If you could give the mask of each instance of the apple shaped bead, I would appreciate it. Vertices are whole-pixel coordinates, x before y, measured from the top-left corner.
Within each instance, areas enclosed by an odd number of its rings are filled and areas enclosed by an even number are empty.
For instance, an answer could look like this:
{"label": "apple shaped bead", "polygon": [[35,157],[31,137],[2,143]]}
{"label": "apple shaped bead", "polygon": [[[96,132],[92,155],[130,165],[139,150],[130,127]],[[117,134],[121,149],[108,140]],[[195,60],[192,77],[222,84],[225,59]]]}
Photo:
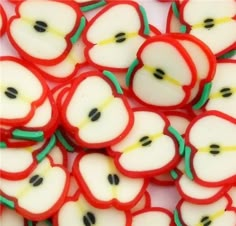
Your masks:
{"label": "apple shaped bead", "polygon": [[87,202],[86,200],[80,192],[78,192],[74,198],[68,198],[55,216],[53,221],[55,226],[64,226],[69,225],[73,226],[75,225],[80,226],[99,225],[106,226],[110,226],[112,221],[112,225],[117,226],[130,226],[131,220],[131,216],[129,212],[121,211],[116,209],[112,207],[105,209],[100,209],[96,208]]}
{"label": "apple shaped bead", "polygon": [[7,17],[4,9],[2,5],[0,3],[0,37],[4,35],[6,31],[7,25]]}
{"label": "apple shaped bead", "polygon": [[78,182],[84,196],[88,199],[90,203],[99,208],[107,208],[113,206],[119,209],[129,209],[135,206],[142,197],[148,184],[147,185],[147,180],[141,178],[135,179],[127,177],[121,174],[115,167],[114,162],[112,158],[104,154],[100,153],[80,153],[75,160],[73,167],[73,172]]}
{"label": "apple shaped bead", "polygon": [[10,180],[18,180],[26,178],[37,166],[39,162],[43,161],[43,160],[49,153],[54,147],[56,143],[56,139],[54,135],[51,138],[43,142],[38,143],[32,146],[30,146],[22,148],[4,148],[0,149],[0,158],[4,161],[0,161],[0,171],[1,177]]}
{"label": "apple shaped bead", "polygon": [[236,61],[230,60],[228,60],[224,59],[226,60],[221,60],[217,62],[217,67],[215,76],[212,82],[212,87],[208,97],[208,100],[204,108],[204,109],[208,111],[212,110],[216,110],[226,114],[234,118],[236,118],[236,94],[235,96],[236,88],[236,80],[234,75],[236,74]]}
{"label": "apple shaped bead", "polygon": [[27,123],[32,117],[36,108],[42,104],[46,97],[48,90],[47,84],[46,83],[37,71],[32,68],[28,63],[19,59],[12,57],[0,57],[1,75],[1,97],[0,95],[2,109],[0,117],[1,123],[11,126],[15,126],[23,123]]}
{"label": "apple shaped bead", "polygon": [[137,212],[133,214],[132,218],[132,222],[131,226],[141,226],[146,225],[151,226],[155,226],[159,225],[164,226],[173,226],[175,225],[173,221],[173,214],[169,211],[167,209],[155,207],[153,208],[148,208]]}
{"label": "apple shaped bead", "polygon": [[236,0],[218,1],[209,1],[187,0],[182,4],[180,13],[182,21],[188,26],[190,27],[189,33],[195,36],[207,44],[216,56],[219,56],[228,51],[233,47],[235,47],[236,39]]}
{"label": "apple shaped bead", "polygon": [[136,53],[143,42],[148,37],[150,30],[144,8],[134,2],[120,1],[110,3],[101,10],[93,19],[89,21],[88,25],[85,30],[84,41],[87,46],[85,50],[85,54],[90,64],[102,69],[123,71],[127,69],[135,57]]}
{"label": "apple shaped bead", "polygon": [[35,64],[54,65],[65,59],[72,47],[72,43],[77,41],[80,31],[79,26],[82,15],[76,4],[70,1],[65,1],[40,0],[36,1],[24,1],[19,3],[16,7],[16,15],[10,18],[9,22],[8,37],[12,44],[22,57]]}
{"label": "apple shaped bead", "polygon": [[56,212],[63,203],[66,194],[69,187],[69,176],[66,170],[60,166],[53,165],[51,160],[48,156],[40,163],[38,165],[28,177],[21,180],[11,180],[1,179],[0,189],[1,201],[4,204],[14,209],[24,217],[31,220],[38,221],[46,219]]}
{"label": "apple shaped bead", "polygon": [[191,57],[183,46],[176,40],[166,35],[158,36],[147,39],[140,48],[137,54],[137,58],[130,67],[126,76],[126,80],[132,94],[136,100],[145,105],[154,109],[168,110],[172,110],[183,107],[185,105],[189,102],[191,96],[191,92],[197,81],[197,71],[194,63]]}
{"label": "apple shaped bead", "polygon": [[113,74],[106,71],[102,73],[95,71],[91,71],[80,75],[79,77],[74,80],[72,86],[67,95],[62,106],[61,115],[63,124],[67,130],[74,134],[75,140],[82,146],[93,148],[102,148],[118,142],[128,133],[133,123],[133,113],[130,108],[127,101],[123,95],[123,93]]}
{"label": "apple shaped bead", "polygon": [[163,173],[167,172],[171,169],[178,163],[180,159],[179,150],[179,143],[183,144],[183,140],[179,134],[179,141],[177,141],[175,137],[172,133],[173,128],[171,128],[169,123],[166,117],[160,113],[143,108],[139,108],[134,110],[134,124],[132,128],[125,138],[116,144],[111,146],[110,150],[115,157],[115,164],[118,169],[125,175],[132,177],[148,177],[157,175]]}
{"label": "apple shaped bead", "polygon": [[220,199],[212,203],[203,205],[195,204],[182,200],[180,200],[178,204],[174,214],[175,218],[175,222],[177,226],[213,226],[222,226],[220,225],[235,226],[236,224],[236,213],[235,211],[231,209],[231,201],[229,197],[225,196]]}
{"label": "apple shaped bead", "polygon": [[235,135],[236,127],[236,119],[217,111],[208,111],[198,116],[190,123],[185,136],[186,145],[185,150],[185,170],[188,177],[195,180],[200,184],[206,186],[221,186],[235,181],[236,177],[236,167],[235,163],[236,145]]}

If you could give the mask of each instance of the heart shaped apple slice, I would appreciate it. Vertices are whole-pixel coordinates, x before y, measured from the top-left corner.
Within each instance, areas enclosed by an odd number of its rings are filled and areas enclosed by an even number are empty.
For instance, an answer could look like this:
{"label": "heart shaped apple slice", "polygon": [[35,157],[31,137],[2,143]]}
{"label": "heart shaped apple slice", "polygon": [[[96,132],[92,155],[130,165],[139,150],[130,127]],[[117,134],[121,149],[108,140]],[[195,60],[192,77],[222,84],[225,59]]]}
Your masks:
{"label": "heart shaped apple slice", "polygon": [[42,103],[44,101],[48,91],[48,88],[46,83],[40,75],[39,72],[34,69],[26,62],[16,58],[12,57],[0,57],[1,77],[1,85],[0,87],[1,91],[0,95],[1,103],[1,111],[0,115],[1,123],[10,126],[14,126],[21,125],[28,122],[32,117],[35,111]]}
{"label": "heart shaped apple slice", "polygon": [[114,75],[109,72],[99,73],[101,72],[92,71],[80,75],[79,77],[75,79],[71,88],[63,104],[61,116],[65,127],[70,133],[74,133],[75,140],[82,146],[93,148],[99,148],[108,146],[117,142],[123,138],[129,131],[133,123],[133,114],[126,99],[124,98],[123,93],[118,83],[115,79]]}
{"label": "heart shaped apple slice", "polygon": [[143,8],[136,3],[131,1],[129,2],[125,2],[113,1],[103,8],[88,24],[85,34],[85,42],[87,46],[85,53],[86,57],[91,64],[101,69],[114,70],[126,70],[132,62],[139,48],[149,34],[150,30],[144,8]]}
{"label": "heart shaped apple slice", "polygon": [[16,15],[10,18],[8,34],[9,39],[19,54],[29,61],[37,64],[50,65],[54,65],[65,58],[72,47],[72,42],[78,39],[77,29],[79,25],[82,15],[76,4],[71,1],[49,1],[39,0],[37,1],[24,1],[19,3],[16,8]]}
{"label": "heart shaped apple slice", "polygon": [[[158,112],[151,111],[144,108],[134,109],[134,124],[131,130],[125,138],[118,143],[110,147],[110,151],[115,154],[115,163],[118,169],[124,174],[131,177],[148,177],[167,172],[175,166],[178,162],[180,158],[179,151],[179,145],[172,133],[170,132],[172,129],[166,117]],[[169,126],[170,130],[168,132]],[[183,140],[179,141],[182,142]]]}
{"label": "heart shaped apple slice", "polygon": [[225,196],[220,199],[212,203],[203,205],[193,204],[193,203],[182,200],[178,203],[177,208],[175,212],[175,222],[177,226],[197,226],[195,225],[204,226],[214,225],[218,226],[223,225],[231,226],[235,226],[236,222],[236,212],[231,209],[231,202],[229,196]]}
{"label": "heart shaped apple slice", "polygon": [[236,118],[236,79],[234,75],[236,74],[236,62],[232,60],[222,60],[217,63],[217,68],[215,76],[212,83],[212,86],[208,101],[204,108],[208,111],[211,110],[216,110],[224,113],[233,117],[234,118]]}
{"label": "heart shaped apple slice", "polygon": [[131,221],[131,216],[129,212],[120,211],[112,207],[105,209],[98,209],[89,204],[80,192],[77,192],[76,197],[67,199],[54,218],[54,226],[78,225],[85,226],[92,225],[96,226],[97,225],[110,226],[112,221],[112,225],[117,226],[129,226]]}
{"label": "heart shaped apple slice", "polygon": [[231,49],[235,45],[236,35],[236,18],[235,20],[236,12],[236,4],[235,0],[219,1],[208,1],[188,0],[183,3],[181,7],[181,13],[180,11],[181,18],[190,28],[189,33],[195,36],[207,44],[215,55],[219,56]]}
{"label": "heart shaped apple slice", "polygon": [[41,220],[46,219],[56,212],[62,204],[63,202],[69,186],[69,176],[66,170],[60,166],[54,166],[49,158],[45,158],[34,170],[28,177],[21,180],[9,181],[11,180],[1,179],[0,190],[1,198],[1,202],[13,208],[24,217],[28,219],[37,221]]}
{"label": "heart shaped apple slice", "polygon": [[171,110],[183,107],[189,101],[193,87],[195,86],[197,79],[197,73],[195,65],[187,51],[178,41],[173,38],[164,35],[162,36],[158,36],[147,39],[140,48],[137,54],[137,58],[130,67],[126,76],[126,80],[132,94],[139,102],[152,108],[166,110]]}
{"label": "heart shaped apple slice", "polygon": [[235,163],[236,149],[235,130],[236,132],[236,121],[229,116],[217,111],[208,111],[195,118],[190,124],[187,130],[185,138],[187,146],[185,152],[185,167],[186,173],[190,178],[195,180],[199,183],[206,186],[221,186],[236,180],[236,167]]}
{"label": "heart shaped apple slice", "polygon": [[135,179],[127,177],[123,175],[117,170],[115,166],[112,158],[104,154],[98,153],[80,153],[76,159],[73,166],[73,172],[75,176],[78,181],[81,188],[84,196],[88,199],[90,203],[99,208],[107,208],[114,205],[118,209],[128,209],[134,207],[141,198],[144,193],[147,186],[147,180],[141,179]]}

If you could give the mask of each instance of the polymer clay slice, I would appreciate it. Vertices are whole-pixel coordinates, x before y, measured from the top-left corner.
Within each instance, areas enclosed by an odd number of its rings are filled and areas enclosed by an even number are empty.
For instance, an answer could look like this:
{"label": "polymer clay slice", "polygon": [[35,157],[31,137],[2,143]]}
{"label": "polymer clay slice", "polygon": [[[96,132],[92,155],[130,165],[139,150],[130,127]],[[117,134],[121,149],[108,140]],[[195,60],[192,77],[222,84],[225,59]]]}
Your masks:
{"label": "polymer clay slice", "polygon": [[143,104],[156,109],[171,110],[183,107],[189,100],[191,96],[191,91],[195,85],[197,80],[197,73],[195,65],[185,48],[176,40],[170,37],[162,35],[150,38],[142,45],[137,54],[137,58],[130,67],[126,79],[128,85],[129,85],[131,92],[136,99]]}
{"label": "polymer clay slice", "polygon": [[219,56],[226,52],[235,45],[236,37],[236,18],[235,20],[236,12],[236,3],[234,0],[222,1],[208,1],[188,0],[182,4],[181,9],[181,13],[182,20],[191,27],[189,33],[195,36],[207,44],[216,56]]}
{"label": "polymer clay slice", "polygon": [[179,153],[179,145],[172,133],[168,131],[170,125],[167,119],[162,115],[157,112],[151,111],[144,108],[140,109],[134,110],[134,124],[131,130],[125,138],[118,143],[110,147],[110,149],[115,155],[115,163],[118,169],[124,174],[131,177],[141,177],[152,176],[160,174],[168,171],[176,165],[180,158]]}
{"label": "polymer clay slice", "polygon": [[56,143],[55,137],[54,135],[51,139],[35,144],[35,145],[22,148],[4,148],[0,149],[0,156],[3,161],[0,162],[0,171],[1,177],[10,180],[17,180],[26,178],[37,166],[37,164],[43,160],[49,153],[54,147]]}
{"label": "polymer clay slice", "polygon": [[195,180],[199,184],[207,186],[221,186],[235,181],[236,175],[236,167],[235,162],[236,146],[235,141],[236,122],[233,118],[218,111],[209,111],[204,113],[203,113],[197,117],[190,123],[185,136],[187,146],[185,150],[185,165],[186,173],[190,178]]}
{"label": "polymer clay slice", "polygon": [[46,219],[56,212],[62,204],[68,189],[69,183],[68,185],[69,179],[67,172],[60,166],[54,166],[49,158],[45,158],[34,170],[26,179],[12,181],[4,179],[1,179],[0,189],[1,199],[0,199],[2,203],[14,209],[24,217],[28,219],[39,221],[40,220]]}
{"label": "polymer clay slice", "polygon": [[105,147],[115,143],[122,139],[129,131],[133,123],[133,114],[129,106],[127,101],[123,95],[120,87],[114,76],[109,72],[102,73],[95,71],[90,71],[79,76],[74,82],[63,104],[61,116],[62,116],[63,124],[68,131],[73,134],[76,141],[81,145],[86,147],[95,148]]}
{"label": "polymer clay slice", "polygon": [[236,213],[235,211],[231,209],[231,201],[229,197],[225,196],[220,199],[212,203],[203,205],[193,204],[193,203],[182,200],[178,203],[177,208],[175,212],[175,222],[177,226],[197,226],[195,225],[203,226],[207,226],[211,225],[218,226],[222,225],[235,226],[236,222]]}
{"label": "polymer clay slice", "polygon": [[86,154],[81,153],[76,159],[73,166],[73,172],[82,190],[83,195],[88,199],[90,203],[99,208],[107,208],[113,206],[119,209],[128,209],[134,207],[142,197],[144,193],[147,186],[147,181],[141,178],[137,179],[130,178],[123,175],[116,169],[113,159],[110,157],[100,153],[90,153]]}
{"label": "polymer clay slice", "polygon": [[135,57],[136,53],[141,45],[148,36],[150,31],[145,12],[143,8],[134,2],[117,1],[110,3],[104,8],[89,22],[85,32],[84,40],[87,46],[85,52],[86,57],[91,64],[101,69],[116,70],[124,70],[129,67]]}
{"label": "polymer clay slice", "polygon": [[4,9],[0,3],[0,37],[4,34],[5,34],[7,26],[7,17]]}
{"label": "polymer clay slice", "polygon": [[134,226],[142,226],[148,223],[149,226],[154,226],[158,225],[167,226],[174,226],[173,217],[172,213],[166,209],[162,208],[159,208],[155,207],[156,208],[148,208],[144,210],[139,211],[133,214],[132,223],[131,225]]}
{"label": "polymer clay slice", "polygon": [[236,74],[236,62],[231,60],[222,60],[217,63],[217,66],[215,76],[212,82],[212,86],[211,90],[209,94],[208,101],[204,107],[207,111],[212,110],[216,110],[224,113],[234,118],[236,118],[236,94],[235,96],[236,88],[236,79],[234,75]]}
{"label": "polymer clay slice", "polygon": [[110,226],[111,224],[115,226],[129,226],[131,222],[131,216],[129,212],[121,211],[116,209],[112,207],[105,209],[99,209],[94,207],[90,204],[86,200],[80,192],[77,192],[77,195],[73,198],[66,199],[65,203],[62,206],[59,211],[54,218],[54,226],[79,225],[84,226],[93,225],[97,225]]}
{"label": "polymer clay slice", "polygon": [[1,83],[0,87],[1,91],[1,113],[0,117],[1,123],[12,126],[20,125],[29,121],[33,116],[36,108],[40,106],[43,102],[47,94],[48,90],[47,84],[43,80],[38,71],[35,70],[25,62],[19,59],[12,57],[0,57],[1,75]]}
{"label": "polymer clay slice", "polygon": [[16,7],[16,15],[10,18],[8,34],[10,40],[12,44],[19,53],[22,56],[28,60],[37,64],[50,65],[54,65],[65,58],[72,47],[73,36],[78,36],[77,31],[82,15],[78,9],[76,4],[70,1],[49,1],[39,0],[37,1],[24,1],[19,3]]}

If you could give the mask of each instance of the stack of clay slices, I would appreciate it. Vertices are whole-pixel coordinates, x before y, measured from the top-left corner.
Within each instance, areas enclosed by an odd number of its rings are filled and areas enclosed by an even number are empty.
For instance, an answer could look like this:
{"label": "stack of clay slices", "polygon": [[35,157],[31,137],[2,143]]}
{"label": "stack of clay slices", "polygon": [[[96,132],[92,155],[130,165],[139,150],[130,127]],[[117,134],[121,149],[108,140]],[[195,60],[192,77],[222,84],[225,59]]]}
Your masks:
{"label": "stack of clay slices", "polygon": [[[9,0],[0,7],[0,33],[2,37],[15,52],[15,56],[0,56],[0,121],[0,226],[181,226],[236,226],[236,42],[236,0],[183,0],[161,3],[153,0],[153,6],[163,4],[170,6],[167,18],[162,18],[166,23],[166,31],[161,33],[156,27],[148,22],[149,15],[143,6],[136,1],[95,0]],[[177,189],[180,197],[174,209],[169,210],[154,204],[161,196],[149,194],[149,184],[155,191],[155,186],[162,186],[167,193],[170,185]],[[13,15],[6,17],[5,6],[14,9]]]}

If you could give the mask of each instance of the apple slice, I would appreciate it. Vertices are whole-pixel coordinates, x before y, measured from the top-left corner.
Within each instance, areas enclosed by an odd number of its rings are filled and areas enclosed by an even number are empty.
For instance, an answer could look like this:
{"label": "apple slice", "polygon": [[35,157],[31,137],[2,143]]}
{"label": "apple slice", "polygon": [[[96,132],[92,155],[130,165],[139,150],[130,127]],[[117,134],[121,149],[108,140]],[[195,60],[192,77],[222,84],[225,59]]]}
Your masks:
{"label": "apple slice", "polygon": [[98,209],[89,204],[80,192],[77,192],[77,195],[73,198],[67,199],[56,215],[53,220],[55,226],[78,225],[95,225],[110,226],[112,221],[112,225],[117,226],[130,226],[131,221],[131,217],[130,213],[118,210],[113,207],[110,207],[106,209]]}
{"label": "apple slice", "polygon": [[91,71],[82,74],[74,80],[73,84],[63,104],[61,115],[63,124],[70,133],[74,133],[75,140],[82,146],[93,148],[102,148],[118,142],[128,133],[133,123],[133,113],[130,108],[127,101],[122,94],[123,93],[118,83],[115,79],[114,75],[107,71],[102,73],[95,71]]}
{"label": "apple slice", "polygon": [[236,224],[236,212],[231,209],[231,202],[228,196],[225,196],[220,199],[212,203],[203,205],[194,204],[183,200],[180,200],[177,206],[177,210],[175,212],[175,222],[177,226],[197,226],[195,225],[203,226],[207,226],[211,225],[218,226],[224,225],[231,226],[235,226]]}
{"label": "apple slice", "polygon": [[[132,128],[125,138],[118,143],[110,147],[110,151],[112,151],[115,155],[115,164],[118,169],[125,175],[132,177],[148,177],[167,172],[175,166],[178,162],[180,158],[179,151],[179,145],[174,136],[171,132],[172,128],[171,128],[167,118],[157,112],[151,111],[144,108],[139,108],[134,110],[134,124]],[[179,141],[182,142],[183,140]]]}
{"label": "apple slice", "polygon": [[54,135],[51,138],[43,142],[38,143],[32,146],[30,146],[22,148],[4,148],[0,149],[0,158],[4,160],[5,161],[0,161],[0,171],[1,177],[10,180],[18,180],[23,179],[29,176],[33,170],[37,167],[37,164],[43,160],[49,153],[54,147],[56,143],[56,139]]}
{"label": "apple slice", "polygon": [[98,153],[81,153],[75,160],[73,167],[73,172],[75,176],[78,181],[81,188],[84,196],[88,199],[90,203],[99,208],[107,208],[113,206],[119,209],[129,209],[135,206],[140,199],[143,195],[147,186],[147,180],[141,178],[137,179],[129,178],[123,175],[117,170],[115,166],[112,158],[104,154]]}
{"label": "apple slice", "polygon": [[187,146],[185,152],[185,163],[186,174],[192,179],[196,180],[199,184],[207,186],[221,186],[235,181],[236,177],[236,166],[235,162],[236,150],[236,142],[235,138],[236,126],[236,120],[227,115],[217,111],[208,111],[195,118],[190,124],[187,130],[185,138]]}
{"label": "apple slice", "polygon": [[222,112],[231,116],[236,119],[236,94],[235,96],[236,90],[236,79],[234,75],[236,74],[236,61],[230,60],[222,60],[217,63],[217,68],[215,76],[212,83],[212,87],[210,92],[209,95],[209,99],[205,107],[206,111],[212,110],[216,110]]}
{"label": "apple slice", "polygon": [[183,107],[189,100],[191,96],[191,92],[197,81],[197,73],[195,65],[191,57],[186,50],[178,41],[164,34],[163,36],[158,36],[147,39],[137,53],[137,58],[130,67],[126,76],[127,85],[130,87],[131,94],[141,103],[152,108],[164,110],[172,110]]}
{"label": "apple slice", "polygon": [[1,106],[0,119],[3,124],[11,126],[16,126],[20,124],[28,122],[32,117],[34,113],[36,108],[41,105],[45,98],[47,94],[48,90],[47,84],[40,75],[38,71],[34,70],[29,64],[21,60],[14,57],[0,57],[1,77],[1,92],[0,96],[1,102]]}
{"label": "apple slice", "polygon": [[72,47],[72,42],[77,41],[78,37],[77,29],[79,25],[82,15],[76,4],[70,1],[51,1],[39,0],[37,1],[24,1],[19,3],[16,8],[16,15],[10,18],[8,34],[10,40],[12,44],[22,57],[29,61],[37,64],[50,65],[54,65],[65,58]]}
{"label": "apple slice", "polygon": [[115,70],[126,70],[132,62],[135,57],[136,53],[143,42],[148,37],[150,30],[144,8],[138,5],[138,3],[132,2],[121,2],[117,1],[110,3],[106,6],[89,22],[85,32],[84,41],[87,46],[85,50],[85,55],[89,62],[100,69]]}
{"label": "apple slice", "polygon": [[60,166],[53,165],[50,158],[45,158],[34,170],[26,179],[12,181],[4,179],[1,179],[0,190],[1,198],[1,202],[10,207],[13,208],[24,217],[28,219],[38,221],[46,219],[56,212],[63,203],[66,194],[69,187],[69,176],[66,170]]}
{"label": "apple slice", "polygon": [[7,26],[7,17],[4,9],[0,3],[0,37],[5,34]]}
{"label": "apple slice", "polygon": [[190,27],[189,33],[195,36],[207,44],[215,55],[219,56],[228,51],[233,47],[235,47],[236,33],[236,4],[235,0],[219,1],[208,1],[188,0],[183,3],[180,10],[181,19]]}
{"label": "apple slice", "polygon": [[144,210],[139,211],[133,214],[132,223],[131,225],[134,226],[144,226],[142,225],[155,226],[159,225],[164,226],[173,226],[175,225],[173,221],[173,214],[169,211],[167,209],[155,207],[156,208],[148,208]]}

